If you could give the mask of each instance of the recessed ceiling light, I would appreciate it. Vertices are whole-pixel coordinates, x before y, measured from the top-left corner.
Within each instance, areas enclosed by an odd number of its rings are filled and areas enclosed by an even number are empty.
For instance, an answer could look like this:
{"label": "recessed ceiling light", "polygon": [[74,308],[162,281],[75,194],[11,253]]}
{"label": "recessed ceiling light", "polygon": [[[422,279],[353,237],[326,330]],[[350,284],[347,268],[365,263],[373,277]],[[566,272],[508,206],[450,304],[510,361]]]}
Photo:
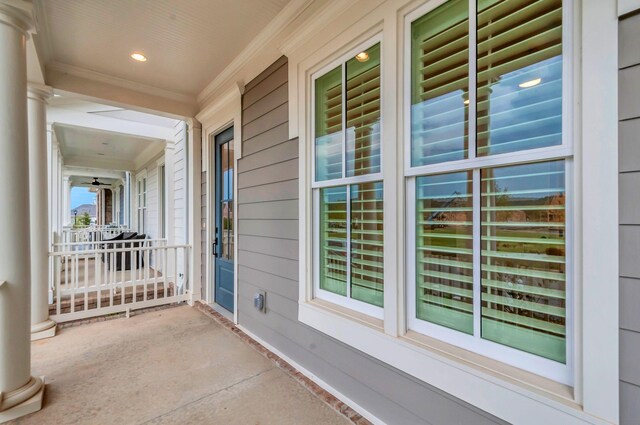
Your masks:
{"label": "recessed ceiling light", "polygon": [[365,62],[369,60],[369,54],[366,52],[360,52],[362,53],[358,53],[355,57],[359,62]]}
{"label": "recessed ceiling light", "polygon": [[139,52],[134,52],[129,56],[133,59],[140,62],[146,62],[147,60],[146,56],[143,54]]}
{"label": "recessed ceiling light", "polygon": [[465,101],[464,99],[464,104],[467,105],[469,105],[470,101],[471,100],[467,99]]}
{"label": "recessed ceiling light", "polygon": [[102,153],[97,153],[98,156],[103,156],[106,154]]}
{"label": "recessed ceiling light", "polygon": [[57,98],[57,97],[61,97],[61,95],[56,93],[55,92],[53,96]]}
{"label": "recessed ceiling light", "polygon": [[541,78],[538,78],[524,82],[520,84],[519,85],[520,88],[529,88],[537,85],[541,83]]}

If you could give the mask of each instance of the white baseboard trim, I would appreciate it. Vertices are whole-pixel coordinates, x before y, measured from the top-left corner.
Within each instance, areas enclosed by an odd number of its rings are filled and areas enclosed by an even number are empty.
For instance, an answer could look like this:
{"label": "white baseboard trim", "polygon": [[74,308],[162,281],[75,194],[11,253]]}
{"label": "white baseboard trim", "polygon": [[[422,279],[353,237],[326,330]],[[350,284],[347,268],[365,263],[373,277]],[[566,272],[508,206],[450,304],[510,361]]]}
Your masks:
{"label": "white baseboard trim", "polygon": [[277,355],[291,365],[326,391],[330,393],[375,425],[387,425],[386,423],[343,394],[299,364],[277,349],[250,331],[242,325],[238,324],[238,328],[272,352]]}

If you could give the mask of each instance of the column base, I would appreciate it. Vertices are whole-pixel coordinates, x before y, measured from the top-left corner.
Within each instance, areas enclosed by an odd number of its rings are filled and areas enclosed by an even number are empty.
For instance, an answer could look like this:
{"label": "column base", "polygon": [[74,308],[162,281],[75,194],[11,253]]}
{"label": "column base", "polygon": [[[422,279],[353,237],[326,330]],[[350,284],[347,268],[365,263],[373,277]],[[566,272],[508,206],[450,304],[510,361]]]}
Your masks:
{"label": "column base", "polygon": [[5,410],[0,410],[0,424],[41,410],[42,406],[45,387],[45,382],[44,377],[36,378],[32,377],[30,382],[20,389],[5,395],[6,399],[7,400],[0,398],[0,409],[2,409],[4,403],[12,403],[11,398],[21,398],[26,395],[32,394],[30,397]]}
{"label": "column base", "polygon": [[57,325],[55,321],[49,319],[36,325],[31,325],[31,341],[34,341],[47,338],[54,337],[56,333]]}

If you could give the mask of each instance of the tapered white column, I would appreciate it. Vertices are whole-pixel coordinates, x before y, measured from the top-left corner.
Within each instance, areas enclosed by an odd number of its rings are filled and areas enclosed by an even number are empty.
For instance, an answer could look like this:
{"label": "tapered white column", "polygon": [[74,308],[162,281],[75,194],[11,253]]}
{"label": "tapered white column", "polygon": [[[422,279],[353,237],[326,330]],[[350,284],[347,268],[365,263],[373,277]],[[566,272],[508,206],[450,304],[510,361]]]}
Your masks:
{"label": "tapered white column", "polygon": [[30,347],[30,269],[28,139],[27,116],[26,43],[31,22],[29,13],[0,1],[0,225],[0,394],[0,422],[39,410],[42,406],[43,380],[31,376]]}
{"label": "tapered white column", "polygon": [[49,272],[48,258],[49,244],[49,233],[48,224],[45,218],[49,216],[48,194],[47,137],[46,108],[47,100],[52,94],[52,88],[45,86],[29,84],[28,91],[29,176],[30,225],[31,257],[31,337],[32,341],[55,336],[56,328],[56,323],[49,319],[48,300]]}

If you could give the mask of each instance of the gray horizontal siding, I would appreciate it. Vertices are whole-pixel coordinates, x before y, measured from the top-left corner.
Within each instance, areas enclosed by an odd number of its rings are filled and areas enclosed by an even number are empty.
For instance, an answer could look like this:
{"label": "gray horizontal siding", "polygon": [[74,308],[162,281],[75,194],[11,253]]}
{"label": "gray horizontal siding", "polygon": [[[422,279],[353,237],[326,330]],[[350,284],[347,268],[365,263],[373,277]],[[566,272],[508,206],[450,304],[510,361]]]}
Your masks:
{"label": "gray horizontal siding", "polygon": [[640,164],[640,14],[619,21],[619,120],[619,169],[620,261],[620,414],[621,424],[637,425],[640,420],[640,367],[637,362],[640,357],[640,282],[640,263],[638,255],[640,249]]}
{"label": "gray horizontal siding", "polygon": [[[389,424],[493,424],[500,421],[487,414],[323,334],[300,323],[298,315],[298,140],[288,140],[287,69],[286,59],[282,58],[246,86],[243,102],[243,158],[238,161],[238,234],[238,317],[241,324],[336,389]],[[253,309],[253,294],[259,290],[266,290],[266,315]]]}

